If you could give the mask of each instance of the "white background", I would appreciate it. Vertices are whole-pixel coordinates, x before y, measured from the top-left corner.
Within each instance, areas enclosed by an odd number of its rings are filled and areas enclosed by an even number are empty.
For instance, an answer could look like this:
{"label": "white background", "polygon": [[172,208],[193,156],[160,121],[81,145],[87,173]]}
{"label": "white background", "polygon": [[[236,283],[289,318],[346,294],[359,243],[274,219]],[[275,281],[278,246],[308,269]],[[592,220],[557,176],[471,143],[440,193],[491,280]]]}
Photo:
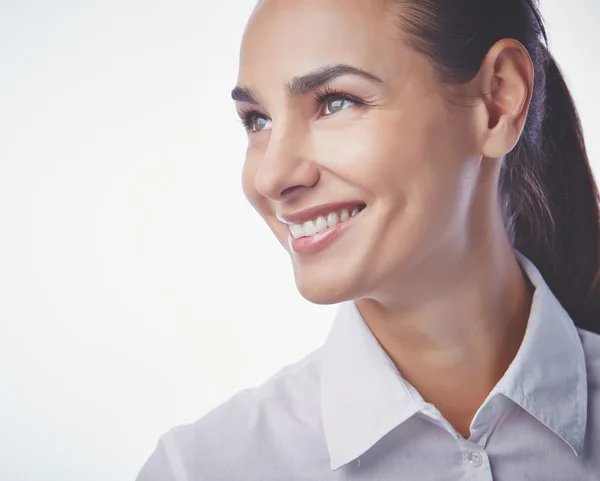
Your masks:
{"label": "white background", "polygon": [[[259,384],[283,366],[298,359],[322,344],[333,321],[335,306],[315,306],[302,299],[295,289],[291,267],[284,251],[243,197],[240,181],[246,138],[228,95],[236,80],[239,41],[255,0],[35,1],[0,0],[0,480],[5,481],[131,481],[154,447],[159,435],[174,425],[195,420],[239,390]],[[542,0],[554,53],[563,68],[578,104],[595,172],[600,170],[600,59],[597,26],[600,4],[597,0]]]}

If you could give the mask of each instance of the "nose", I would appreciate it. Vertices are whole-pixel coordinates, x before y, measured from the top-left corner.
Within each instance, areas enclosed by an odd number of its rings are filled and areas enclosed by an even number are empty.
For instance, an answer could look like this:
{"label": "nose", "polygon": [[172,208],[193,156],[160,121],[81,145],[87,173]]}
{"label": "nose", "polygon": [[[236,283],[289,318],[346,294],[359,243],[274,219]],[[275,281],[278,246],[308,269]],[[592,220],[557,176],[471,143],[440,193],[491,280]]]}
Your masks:
{"label": "nose", "polygon": [[319,169],[311,154],[311,145],[309,133],[292,132],[291,126],[287,128],[280,125],[279,129],[272,128],[268,146],[256,172],[255,181],[255,188],[263,196],[272,200],[284,200],[304,188],[309,188],[315,185],[319,178]]}

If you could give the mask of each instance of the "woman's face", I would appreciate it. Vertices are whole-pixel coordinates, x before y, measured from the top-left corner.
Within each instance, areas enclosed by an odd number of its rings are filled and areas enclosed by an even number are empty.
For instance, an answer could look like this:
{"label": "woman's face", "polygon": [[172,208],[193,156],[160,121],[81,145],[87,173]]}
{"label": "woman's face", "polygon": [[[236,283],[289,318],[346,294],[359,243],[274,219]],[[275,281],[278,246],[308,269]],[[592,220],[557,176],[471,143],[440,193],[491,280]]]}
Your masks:
{"label": "woman's face", "polygon": [[246,196],[291,255],[298,291],[310,301],[325,304],[367,297],[399,296],[398,285],[412,288],[437,275],[432,266],[446,255],[464,247],[480,157],[474,138],[475,110],[447,100],[426,58],[400,43],[401,31],[397,17],[382,0],[262,0],[251,17],[242,43],[236,105],[248,125],[248,145],[243,175],[243,188]]}

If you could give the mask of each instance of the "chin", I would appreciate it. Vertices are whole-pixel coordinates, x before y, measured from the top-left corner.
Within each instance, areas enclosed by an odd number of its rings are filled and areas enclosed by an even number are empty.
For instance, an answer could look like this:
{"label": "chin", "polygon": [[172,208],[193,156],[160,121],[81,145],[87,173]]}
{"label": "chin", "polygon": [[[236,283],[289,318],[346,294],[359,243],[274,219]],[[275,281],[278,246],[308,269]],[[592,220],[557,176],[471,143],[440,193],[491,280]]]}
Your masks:
{"label": "chin", "polygon": [[335,304],[354,299],[360,297],[358,291],[357,286],[347,280],[343,281],[338,277],[324,277],[314,278],[317,276],[303,276],[297,273],[295,277],[297,288],[302,297],[312,303],[322,305],[328,305]]}

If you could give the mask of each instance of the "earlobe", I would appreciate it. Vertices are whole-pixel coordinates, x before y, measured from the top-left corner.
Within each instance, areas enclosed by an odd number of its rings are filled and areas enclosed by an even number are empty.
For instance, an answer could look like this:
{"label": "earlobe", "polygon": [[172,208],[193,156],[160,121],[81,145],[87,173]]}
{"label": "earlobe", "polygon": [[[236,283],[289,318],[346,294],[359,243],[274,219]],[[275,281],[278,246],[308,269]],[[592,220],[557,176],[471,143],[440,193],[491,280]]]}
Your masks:
{"label": "earlobe", "polygon": [[524,126],[531,97],[533,82],[533,67],[530,56],[524,46],[516,40],[510,39],[505,39],[498,42],[490,49],[483,62],[479,73],[481,77],[483,98],[487,116],[487,123],[484,142],[482,146],[482,156],[490,158],[500,158],[504,156],[514,148],[519,139]]}

